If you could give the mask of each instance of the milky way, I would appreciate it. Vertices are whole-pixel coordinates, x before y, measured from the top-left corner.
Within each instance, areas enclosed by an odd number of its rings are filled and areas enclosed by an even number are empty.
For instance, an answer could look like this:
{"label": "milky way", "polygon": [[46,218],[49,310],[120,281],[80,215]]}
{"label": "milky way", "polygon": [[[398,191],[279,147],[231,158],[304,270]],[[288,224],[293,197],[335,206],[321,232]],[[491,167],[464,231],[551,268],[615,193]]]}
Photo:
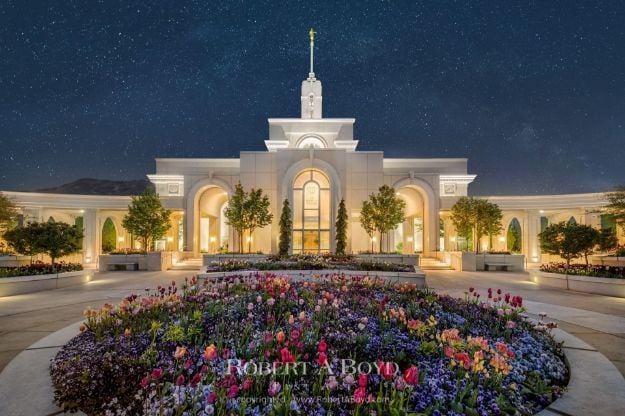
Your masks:
{"label": "milky way", "polygon": [[79,178],[136,179],[154,171],[154,157],[237,157],[239,150],[263,150],[267,132],[266,118],[299,116],[299,85],[308,73],[308,28],[316,27],[315,73],[324,85],[324,117],[355,117],[359,150],[384,150],[387,157],[468,157],[470,173],[479,175],[470,192],[477,194],[530,194],[604,191],[625,181],[625,3],[618,2],[571,1],[529,2],[416,2],[383,1],[282,3],[274,1],[219,2],[201,1],[2,1],[0,7],[0,190],[28,190],[61,184]]}

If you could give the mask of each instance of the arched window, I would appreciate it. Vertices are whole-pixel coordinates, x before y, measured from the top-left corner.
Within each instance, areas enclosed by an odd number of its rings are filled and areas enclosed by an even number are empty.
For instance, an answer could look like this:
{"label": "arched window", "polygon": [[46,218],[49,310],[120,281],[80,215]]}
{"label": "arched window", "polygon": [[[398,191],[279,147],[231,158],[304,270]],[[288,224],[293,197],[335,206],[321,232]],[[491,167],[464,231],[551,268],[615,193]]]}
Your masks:
{"label": "arched window", "polygon": [[577,222],[574,216],[571,216],[568,221],[568,224],[571,225],[577,225]]}
{"label": "arched window", "polygon": [[320,148],[322,149],[326,147],[324,142],[320,139],[316,137],[310,136],[312,137],[307,137],[301,140],[298,145],[298,148]]}
{"label": "arched window", "polygon": [[292,246],[294,254],[328,252],[330,248],[331,207],[330,194],[330,183],[327,177],[319,171],[310,169],[302,172],[295,178],[293,186],[293,242]]}
{"label": "arched window", "polygon": [[116,248],[116,239],[117,241],[116,229],[112,220],[109,216],[105,221],[102,228],[101,237],[101,247],[102,253],[108,253],[114,251]]}
{"label": "arched window", "polygon": [[522,231],[521,226],[517,218],[513,218],[510,223],[507,232],[507,247],[508,251],[513,252],[522,252]]}

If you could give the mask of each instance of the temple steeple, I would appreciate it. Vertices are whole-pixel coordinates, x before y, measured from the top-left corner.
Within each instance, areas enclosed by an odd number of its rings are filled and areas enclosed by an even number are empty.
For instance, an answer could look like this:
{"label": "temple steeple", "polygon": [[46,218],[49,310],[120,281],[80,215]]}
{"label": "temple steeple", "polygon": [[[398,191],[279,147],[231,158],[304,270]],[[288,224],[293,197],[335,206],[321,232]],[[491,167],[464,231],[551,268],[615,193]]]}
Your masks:
{"label": "temple steeple", "polygon": [[316,32],[311,28],[309,32],[310,42],[310,69],[308,78],[302,82],[301,95],[301,119],[322,119],[322,91],[321,82],[315,78],[314,67],[314,40]]}

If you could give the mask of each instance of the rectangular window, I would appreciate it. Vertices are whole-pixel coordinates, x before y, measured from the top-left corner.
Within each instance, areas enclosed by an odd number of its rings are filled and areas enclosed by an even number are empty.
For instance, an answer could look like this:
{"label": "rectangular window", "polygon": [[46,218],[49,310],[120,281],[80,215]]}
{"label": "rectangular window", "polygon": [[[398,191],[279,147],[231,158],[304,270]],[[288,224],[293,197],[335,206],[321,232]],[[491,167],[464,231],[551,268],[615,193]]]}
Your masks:
{"label": "rectangular window", "polygon": [[320,234],[320,250],[323,251],[329,251],[330,249],[330,232],[328,231],[321,231]]}
{"label": "rectangular window", "polygon": [[318,229],[318,213],[319,211],[315,209],[316,210],[304,210],[304,228],[307,229]]}
{"label": "rectangular window", "polygon": [[293,198],[293,229],[303,229],[303,221],[302,214],[303,216],[302,201],[302,190],[294,190],[293,193],[294,197]]}
{"label": "rectangular window", "polygon": [[329,229],[331,220],[330,205],[330,190],[320,190],[320,224],[319,229]]}
{"label": "rectangular window", "polygon": [[318,231],[304,231],[304,252],[317,252],[319,249],[319,235]]}
{"label": "rectangular window", "polygon": [[302,232],[300,231],[294,231],[293,234],[293,240],[292,245],[294,253],[296,249],[301,251],[302,247]]}

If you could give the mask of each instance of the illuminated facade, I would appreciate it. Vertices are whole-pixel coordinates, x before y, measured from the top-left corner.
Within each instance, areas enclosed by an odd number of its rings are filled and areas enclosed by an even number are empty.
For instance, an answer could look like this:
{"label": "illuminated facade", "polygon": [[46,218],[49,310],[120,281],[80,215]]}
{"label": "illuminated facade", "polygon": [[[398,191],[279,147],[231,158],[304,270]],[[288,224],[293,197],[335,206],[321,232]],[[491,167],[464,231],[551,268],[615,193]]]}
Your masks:
{"label": "illuminated facade", "polygon": [[[148,175],[166,207],[172,210],[172,227],[165,239],[158,242],[159,248],[175,251],[185,251],[190,256],[236,249],[250,245],[253,251],[277,253],[279,229],[278,222],[283,200],[289,199],[293,212],[292,253],[333,251],[335,244],[335,221],[339,202],[343,199],[349,214],[347,251],[354,253],[379,248],[377,237],[370,238],[360,226],[360,210],[363,202],[383,184],[392,186],[406,203],[406,220],[391,234],[385,250],[434,256],[440,251],[459,250],[464,242],[457,236],[449,219],[449,210],[459,197],[468,195],[468,186],[476,176],[467,172],[467,159],[389,159],[380,151],[359,151],[353,134],[355,118],[322,118],[322,86],[312,68],[312,38],[310,75],[302,82],[300,98],[301,109],[299,118],[268,119],[269,131],[265,151],[242,151],[239,158],[228,159],[156,158],[156,173]],[[492,248],[498,250],[512,249],[524,253],[529,262],[539,262],[541,258],[537,235],[546,224],[573,218],[577,222],[600,227],[605,216],[602,210],[606,203],[601,194],[490,197],[504,212],[504,232],[492,241]],[[43,221],[51,217],[58,221],[74,223],[79,220],[85,231],[82,262],[93,263],[102,251],[102,230],[105,222],[114,223],[116,248],[131,248],[135,244],[120,225],[131,198],[125,197],[66,195],[6,192],[20,207],[25,220]],[[224,210],[235,186],[239,181],[245,189],[261,188],[270,198],[274,222],[239,242],[224,218]],[[486,240],[479,243],[491,246]]]}

